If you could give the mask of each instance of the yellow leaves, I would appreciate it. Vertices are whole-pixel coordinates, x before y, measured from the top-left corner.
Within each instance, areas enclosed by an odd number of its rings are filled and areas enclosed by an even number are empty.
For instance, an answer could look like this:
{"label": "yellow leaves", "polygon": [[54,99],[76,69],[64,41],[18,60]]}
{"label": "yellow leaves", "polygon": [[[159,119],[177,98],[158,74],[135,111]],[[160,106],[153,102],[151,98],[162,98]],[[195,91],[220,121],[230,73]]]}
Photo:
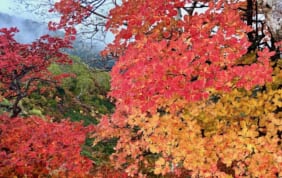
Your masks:
{"label": "yellow leaves", "polygon": [[282,90],[278,90],[281,92],[275,94],[272,100],[275,106],[282,107]]}
{"label": "yellow leaves", "polygon": [[273,113],[270,113],[268,114],[260,120],[260,127],[264,127],[265,128],[264,132],[267,132],[267,135],[271,137],[275,136],[276,135],[278,130],[282,130],[282,121],[281,117],[277,117],[277,115]]}
{"label": "yellow leaves", "polygon": [[[269,169],[278,169],[278,164],[282,156],[277,154],[278,150],[282,147],[277,144],[279,140],[277,133],[278,130],[282,130],[282,114],[278,109],[282,107],[282,90],[275,90],[271,87],[264,89],[258,87],[256,90],[250,91],[239,89],[234,89],[228,93],[220,92],[211,89],[208,91],[219,99],[215,100],[206,100],[190,103],[176,95],[169,98],[161,98],[156,101],[158,108],[155,113],[149,112],[142,113],[138,108],[130,108],[130,114],[126,117],[128,128],[116,134],[122,138],[116,148],[117,153],[124,152],[124,159],[128,157],[135,159],[145,150],[155,156],[151,161],[151,164],[143,164],[155,166],[149,170],[157,174],[165,175],[176,167],[194,171],[195,175],[206,177],[214,175],[218,175],[218,177],[226,177],[230,175],[220,169],[217,162],[221,162],[223,166],[235,172],[235,176],[239,177],[243,174],[250,176],[263,175],[257,172],[264,168],[266,175],[274,175]],[[268,159],[265,161],[257,160],[263,158]],[[135,139],[133,142],[129,138],[130,136]],[[127,136],[123,136],[126,132]]]}
{"label": "yellow leaves", "polygon": [[155,164],[159,166],[161,166],[165,165],[166,162],[164,158],[162,158],[162,157],[158,159]]}
{"label": "yellow leaves", "polygon": [[252,53],[248,53],[242,56],[242,57],[237,60],[236,64],[242,64],[246,65],[247,64],[251,64],[255,62],[256,62],[257,58],[256,56],[256,52],[250,52]]}
{"label": "yellow leaves", "polygon": [[240,130],[238,133],[238,135],[248,138],[253,138],[257,137],[259,133],[258,134],[257,127],[253,124],[255,123],[250,122],[250,120],[246,120],[248,119],[240,121],[241,132]]}
{"label": "yellow leaves", "polygon": [[[199,170],[199,168],[204,167],[206,163],[205,162],[205,158],[206,156],[205,151],[203,145],[202,147],[198,147],[201,146],[196,143],[195,144],[195,145],[186,145],[191,148],[189,149],[192,151],[187,152],[184,158],[183,165],[185,169],[190,170]],[[188,148],[186,151],[189,150]],[[210,164],[209,162],[208,164]]]}
{"label": "yellow leaves", "polygon": [[168,161],[167,163],[164,158],[160,157],[155,163],[155,166],[154,173],[158,175],[159,174],[165,175],[165,174],[169,172],[170,169]]}
{"label": "yellow leaves", "polygon": [[[166,110],[167,113],[163,116],[159,116],[160,125],[157,127],[162,127],[162,129],[156,128],[155,132],[163,136],[160,137],[166,140],[166,144],[162,146],[162,152],[173,156],[172,162],[176,164],[182,163],[184,168],[190,170],[202,170],[206,169],[210,171],[213,169],[208,165],[216,164],[217,159],[221,159],[225,166],[230,167],[236,163],[236,174],[240,174],[246,172],[248,165],[242,165],[240,161],[244,161],[254,154],[260,153],[262,150],[266,152],[278,149],[277,141],[273,141],[277,136],[277,131],[282,129],[282,123],[281,114],[273,112],[282,105],[282,94],[281,90],[276,90],[268,89],[264,92],[258,91],[248,91],[235,89],[229,93],[218,93],[219,99],[217,102],[205,101],[179,105],[183,107],[179,115],[172,115],[168,114],[170,110]],[[263,139],[258,139],[267,137],[267,142],[262,142]],[[259,131],[266,134],[266,136],[260,135]],[[249,171],[250,175],[255,175],[253,171]],[[204,138],[199,132],[203,130]],[[183,129],[177,132],[177,128]],[[206,158],[210,157],[204,161],[202,158]],[[266,174],[271,175],[267,170]],[[180,117],[182,121],[178,122]],[[263,166],[267,166],[263,162]],[[156,139],[154,143],[157,143]],[[162,133],[167,133],[168,135]]]}
{"label": "yellow leaves", "polygon": [[246,144],[246,146],[247,150],[251,153],[252,152],[256,152],[256,148],[254,144]]}
{"label": "yellow leaves", "polygon": [[234,90],[227,94],[223,94],[220,99],[219,102],[207,106],[208,110],[212,110],[217,116],[223,116],[227,118],[246,117],[250,116],[255,117],[259,117],[265,113],[269,113],[274,111],[277,107],[281,107],[282,103],[282,94],[281,90],[277,90],[275,91],[271,90],[266,93],[260,93],[258,92],[257,94],[244,92],[244,91],[241,92],[235,89],[236,90]]}
{"label": "yellow leaves", "polygon": [[149,144],[149,150],[153,153],[159,153],[160,151],[155,144]]}
{"label": "yellow leaves", "polygon": [[281,71],[282,65],[282,59],[279,59],[277,62],[273,62],[272,65],[274,66],[273,73],[272,81],[271,83],[267,83],[267,89],[271,89],[276,90],[282,85],[282,69]]}

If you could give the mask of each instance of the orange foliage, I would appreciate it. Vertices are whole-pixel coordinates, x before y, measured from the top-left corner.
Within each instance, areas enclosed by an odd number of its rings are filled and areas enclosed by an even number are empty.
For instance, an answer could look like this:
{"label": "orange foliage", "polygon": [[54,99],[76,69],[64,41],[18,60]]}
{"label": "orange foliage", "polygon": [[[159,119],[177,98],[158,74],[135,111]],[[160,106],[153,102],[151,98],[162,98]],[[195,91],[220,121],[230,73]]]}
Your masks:
{"label": "orange foliage", "polygon": [[[282,176],[282,167],[281,134],[282,130],[281,107],[281,67],[277,61],[274,71],[269,60],[276,53],[262,48],[251,54],[246,54],[250,43],[247,36],[253,29],[242,21],[242,13],[237,9],[246,5],[246,1],[230,0],[219,0],[215,1],[201,0],[128,0],[111,10],[109,20],[105,26],[115,34],[115,40],[104,53],[109,52],[116,54],[119,58],[111,73],[112,78],[110,95],[116,103],[116,109],[113,115],[103,117],[96,128],[95,143],[108,138],[115,137],[119,139],[111,158],[112,162],[116,169],[124,170],[132,177],[136,176],[141,177],[147,174],[178,175],[188,174],[193,177],[277,177]],[[207,6],[204,12],[193,12],[187,7],[193,4]],[[59,2],[72,2],[65,0]]]}
{"label": "orange foliage", "polygon": [[124,1],[122,5],[113,9],[110,14],[111,18],[106,26],[116,34],[115,42],[109,46],[107,50],[116,52],[120,56],[111,73],[112,78],[110,95],[116,102],[116,110],[112,116],[103,118],[97,128],[96,141],[111,137],[120,138],[115,148],[116,152],[111,157],[116,169],[125,169],[130,176],[141,176],[148,173],[160,174],[165,175],[185,170],[192,176],[209,177],[226,177],[263,176],[273,177],[281,174],[281,129],[282,124],[281,115],[276,110],[280,108],[281,90],[268,90],[264,93],[259,92],[255,93],[255,89],[271,81],[272,69],[269,58],[275,54],[267,49],[256,51],[254,57],[244,65],[246,59],[242,58],[250,44],[246,35],[251,29],[241,19],[241,15],[236,8],[243,4],[230,1],[219,0],[216,4],[210,1],[206,11],[198,14],[177,17],[177,9],[185,6],[189,1],[151,1]]}

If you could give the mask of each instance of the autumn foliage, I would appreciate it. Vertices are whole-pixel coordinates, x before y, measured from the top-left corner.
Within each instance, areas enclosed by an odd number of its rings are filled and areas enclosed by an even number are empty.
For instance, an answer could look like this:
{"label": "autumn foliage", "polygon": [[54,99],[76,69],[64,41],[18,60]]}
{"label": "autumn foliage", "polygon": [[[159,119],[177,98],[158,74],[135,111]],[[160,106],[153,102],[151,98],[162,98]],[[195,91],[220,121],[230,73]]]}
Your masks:
{"label": "autumn foliage", "polygon": [[[15,28],[9,28],[11,29],[2,28],[0,31],[1,46],[0,51],[1,62],[0,65],[1,68],[0,79],[2,85],[9,89],[15,87],[16,79],[20,80],[29,84],[34,80],[44,79],[48,80],[51,75],[47,68],[51,63],[55,63],[66,64],[70,63],[71,61],[66,54],[62,53],[62,48],[69,48],[70,44],[66,41],[59,38],[49,36],[49,35],[42,36],[41,38],[34,42],[30,44],[22,44],[16,41],[14,38],[15,33],[19,31]],[[6,95],[10,94],[7,91]]]}
{"label": "autumn foliage", "polygon": [[[130,176],[142,176],[149,173],[166,175],[172,173],[176,175],[183,175],[183,171],[193,177],[258,177],[262,175],[268,177],[281,176],[282,172],[281,132],[282,128],[281,111],[281,88],[265,88],[265,84],[269,84],[272,80],[273,69],[271,65],[270,58],[276,53],[261,45],[256,52],[254,60],[246,62],[244,58],[250,45],[247,34],[254,30],[242,20],[242,12],[238,9],[247,5],[242,1],[196,1],[206,6],[206,10],[202,12],[187,12],[180,14],[180,10],[196,2],[188,0],[166,1],[123,1],[123,4],[111,10],[107,26],[116,36],[115,40],[108,48],[108,52],[116,53],[119,57],[111,73],[111,90],[109,94],[116,103],[116,109],[113,115],[102,119],[94,136],[99,140],[114,137],[120,138],[115,148],[116,152],[111,157],[113,163],[117,169],[125,169]],[[281,78],[281,66],[276,69],[275,79]]]}
{"label": "autumn foliage", "polygon": [[82,2],[74,0],[63,0],[55,3],[53,8],[48,11],[51,12],[56,12],[60,14],[61,14],[60,21],[58,22],[49,22],[48,26],[50,30],[64,29],[65,31],[65,36],[67,39],[74,40],[76,35],[76,29],[73,27],[76,25],[82,23],[83,19],[88,17],[91,13],[90,12],[92,8],[90,5],[83,5]]}
{"label": "autumn foliage", "polygon": [[[111,72],[111,90],[108,96],[115,102],[116,108],[112,115],[102,117],[93,134],[94,145],[113,138],[118,139],[108,167],[104,168],[108,176],[126,176],[123,171],[133,177],[144,177],[150,175],[159,175],[177,177],[282,177],[282,89],[281,59],[275,53],[279,51],[278,45],[269,47],[266,42],[250,41],[253,36],[268,30],[264,27],[253,28],[249,22],[244,21],[246,6],[253,5],[252,1],[224,0],[213,1],[209,0],[128,0],[111,10],[106,27],[115,34],[115,39],[102,54],[106,55],[110,53],[119,58]],[[88,174],[90,163],[77,153],[86,133],[80,126],[73,128],[68,121],[60,123],[46,123],[37,118],[8,120],[6,116],[2,116],[0,122],[1,136],[1,157],[6,161],[3,172],[7,174],[13,172],[17,175],[29,174],[30,170],[41,175],[47,174],[64,176]],[[52,10],[62,14],[60,23],[50,23],[49,27],[54,29],[65,28],[67,38],[75,35],[74,25],[80,23],[93,12],[92,6],[84,6],[82,1],[62,0],[57,2]],[[33,129],[37,131],[30,137],[29,131]],[[118,171],[107,170],[113,165]],[[97,176],[104,177],[103,172],[98,171]],[[20,137],[26,144],[16,141]],[[13,146],[21,148],[19,154]],[[22,54],[19,45],[17,55]],[[4,33],[11,34],[7,29]],[[42,149],[43,144],[48,150]],[[53,150],[58,147],[59,152]],[[205,7],[200,11],[195,10]],[[69,141],[76,138],[75,142]],[[72,149],[66,149],[71,145]],[[258,43],[253,47],[254,42]]]}
{"label": "autumn foliage", "polygon": [[[11,110],[13,118],[16,116],[22,111],[18,105],[23,98],[29,96],[31,92],[39,89],[39,86],[48,83],[45,86],[54,86],[63,78],[70,76],[69,74],[53,75],[48,69],[51,63],[66,64],[70,64],[71,61],[66,54],[62,52],[63,49],[71,47],[69,41],[47,35],[45,35],[30,44],[21,44],[14,39],[15,34],[19,30],[16,28],[2,28],[0,31],[0,87],[0,102],[4,98],[12,102],[12,106],[1,105],[1,107],[7,107],[9,112]],[[43,93],[44,87],[41,88]]]}
{"label": "autumn foliage", "polygon": [[92,167],[92,161],[80,154],[81,150],[81,147],[85,140],[88,132],[90,132],[93,127],[85,127],[80,123],[76,123],[65,120],[59,123],[51,122],[48,118],[47,121],[38,117],[21,118],[19,117],[12,119],[5,115],[0,115],[0,177],[11,177],[15,176],[22,177],[45,177],[49,176],[54,177],[85,177],[89,176],[89,172]]}

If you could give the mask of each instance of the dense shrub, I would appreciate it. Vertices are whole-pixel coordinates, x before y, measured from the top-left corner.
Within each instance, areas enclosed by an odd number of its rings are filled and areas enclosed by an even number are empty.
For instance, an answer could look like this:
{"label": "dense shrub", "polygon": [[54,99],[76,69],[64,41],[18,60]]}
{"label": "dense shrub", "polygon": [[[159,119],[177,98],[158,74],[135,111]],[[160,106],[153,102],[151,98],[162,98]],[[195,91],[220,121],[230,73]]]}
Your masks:
{"label": "dense shrub", "polygon": [[45,120],[41,118],[33,116],[28,118],[21,118],[17,117],[12,119],[5,115],[0,115],[0,177],[13,176],[21,176],[36,177],[41,176],[64,177],[87,177],[92,166],[92,161],[80,155],[81,146],[84,142],[88,133],[91,129],[91,127],[83,127],[81,123],[65,120],[59,123],[52,122],[48,119]]}

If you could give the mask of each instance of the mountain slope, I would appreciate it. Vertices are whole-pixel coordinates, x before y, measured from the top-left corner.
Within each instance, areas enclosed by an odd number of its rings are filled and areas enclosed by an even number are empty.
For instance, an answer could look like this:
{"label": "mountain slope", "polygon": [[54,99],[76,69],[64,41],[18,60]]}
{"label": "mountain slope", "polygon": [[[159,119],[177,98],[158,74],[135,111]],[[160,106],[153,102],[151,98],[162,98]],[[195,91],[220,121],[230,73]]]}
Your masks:
{"label": "mountain slope", "polygon": [[[37,39],[41,36],[48,33],[48,34],[63,35],[63,33],[61,32],[52,32],[48,30],[48,27],[46,23],[43,23],[22,18],[21,17],[13,16],[3,13],[0,12],[0,28],[3,28],[16,27],[19,29],[19,33],[16,34],[15,37],[16,40],[22,43],[29,43]],[[83,60],[82,61],[89,65],[89,66],[101,69],[110,69],[114,63],[113,60],[109,59],[105,60],[102,60],[100,55],[99,54],[99,49],[101,49],[98,44],[97,48],[90,47],[90,45],[86,42],[81,39],[77,39],[74,43],[73,46],[74,48],[70,50],[66,50],[70,55],[74,55],[79,57]]]}

